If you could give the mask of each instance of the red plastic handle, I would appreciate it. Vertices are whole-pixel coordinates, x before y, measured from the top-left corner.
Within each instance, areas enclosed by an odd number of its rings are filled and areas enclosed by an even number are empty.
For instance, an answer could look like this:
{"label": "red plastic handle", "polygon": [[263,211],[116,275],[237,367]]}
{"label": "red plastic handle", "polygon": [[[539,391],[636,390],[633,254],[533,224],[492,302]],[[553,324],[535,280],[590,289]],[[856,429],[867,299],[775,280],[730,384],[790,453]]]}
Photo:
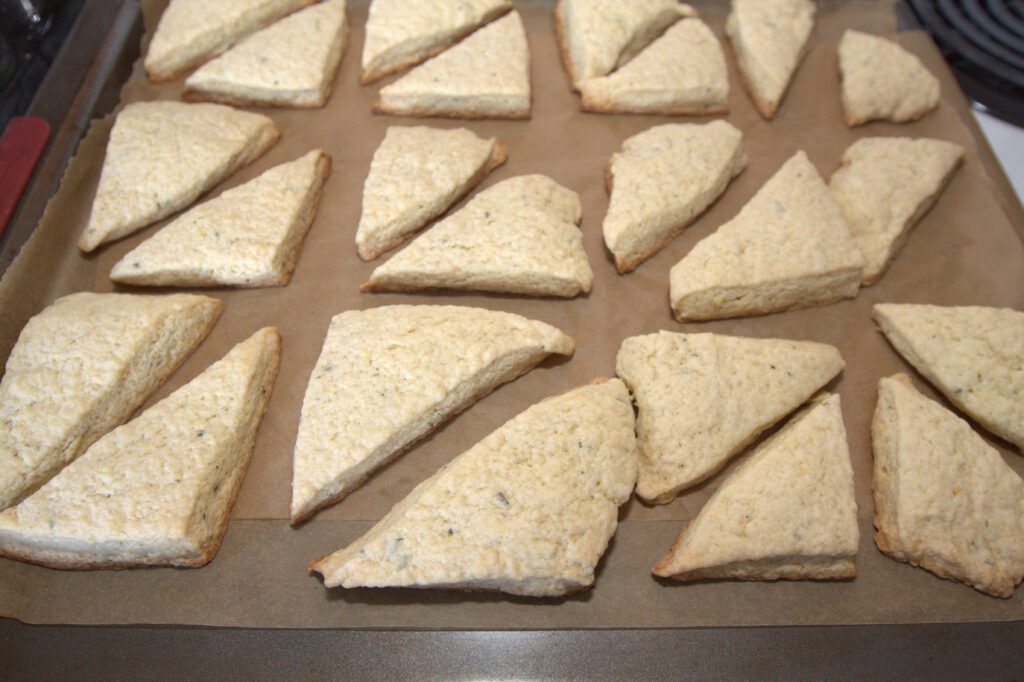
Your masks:
{"label": "red plastic handle", "polygon": [[0,236],[2,236],[51,134],[50,126],[45,120],[35,117],[14,117],[9,123],[0,138]]}

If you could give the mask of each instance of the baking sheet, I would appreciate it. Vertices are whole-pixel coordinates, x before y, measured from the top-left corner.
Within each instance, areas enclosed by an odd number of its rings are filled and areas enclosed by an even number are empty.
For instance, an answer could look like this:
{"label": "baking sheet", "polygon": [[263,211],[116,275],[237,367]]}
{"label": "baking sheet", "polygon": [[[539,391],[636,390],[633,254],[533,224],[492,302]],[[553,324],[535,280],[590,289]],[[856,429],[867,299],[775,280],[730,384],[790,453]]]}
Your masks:
{"label": "baking sheet", "polygon": [[[896,36],[941,78],[944,94],[939,109],[920,121],[903,125],[875,123],[850,130],[841,123],[835,47],[844,27],[885,34],[895,30],[890,2],[822,3],[811,47],[774,122],[759,117],[741,88],[730,50],[730,122],[742,129],[750,163],[717,203],[660,253],[626,276],[617,275],[599,230],[607,205],[603,168],[625,138],[658,123],[712,118],[581,114],[558,58],[547,3],[520,4],[532,54],[533,116],[529,121],[458,121],[374,116],[369,111],[377,90],[392,78],[364,88],[356,85],[366,3],[349,3],[350,41],[327,108],[301,111],[266,109],[284,134],[276,147],[212,191],[212,197],[318,145],[333,155],[334,167],[291,283],[287,287],[245,291],[203,290],[225,301],[225,313],[210,336],[148,404],[182,385],[260,326],[277,325],[285,339],[281,370],[221,552],[206,568],[63,572],[0,559],[0,614],[32,623],[151,623],[271,627],[513,628],[647,627],[984,621],[1022,618],[1022,596],[1001,601],[886,558],[872,545],[869,425],[878,377],[907,371],[926,394],[937,396],[888,346],[869,319],[873,302],[896,301],[1024,307],[1024,249],[999,188],[989,179],[968,126],[962,96],[933,45],[919,32]],[[848,366],[828,387],[841,395],[854,468],[861,532],[857,579],[843,582],[732,583],[724,580],[681,585],[651,577],[650,568],[732,467],[668,505],[651,508],[633,499],[620,510],[621,526],[600,565],[593,591],[554,601],[434,590],[326,590],[307,564],[355,539],[426,476],[537,400],[614,372],[614,356],[623,337],[661,329],[817,340],[839,346]],[[342,501],[294,530],[287,525],[291,459],[302,395],[331,317],[342,310],[395,303],[451,303],[511,311],[554,324],[577,339],[573,358],[552,360],[491,394],[439,429]],[[933,136],[967,146],[968,159],[881,282],[840,304],[756,318],[678,324],[668,307],[668,271],[697,241],[731,218],[796,149],[804,149],[827,181],[849,143],[868,135]],[[505,142],[510,158],[480,188],[523,173],[544,173],[581,194],[584,244],[596,275],[592,293],[570,301],[469,293],[361,294],[357,287],[386,256],[368,264],[358,260],[354,245],[363,178],[387,125],[463,126]],[[112,265],[163,222],[84,258],[74,245],[88,215],[112,119],[91,128],[36,233],[0,284],[0,356],[5,358],[25,319],[58,296],[74,291],[150,290],[114,286],[107,277]],[[178,99],[182,79],[154,87],[137,63],[122,100]],[[714,32],[724,41],[724,4],[696,3]],[[1019,473],[1024,461],[1008,444],[988,438]],[[151,27],[163,4],[158,0],[144,7]]]}

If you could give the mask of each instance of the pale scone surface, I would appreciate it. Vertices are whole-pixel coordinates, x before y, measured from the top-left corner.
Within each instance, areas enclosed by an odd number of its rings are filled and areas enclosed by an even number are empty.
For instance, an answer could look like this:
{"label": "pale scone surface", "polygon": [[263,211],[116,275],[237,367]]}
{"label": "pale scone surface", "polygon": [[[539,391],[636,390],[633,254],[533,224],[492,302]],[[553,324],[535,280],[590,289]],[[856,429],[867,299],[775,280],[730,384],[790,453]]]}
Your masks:
{"label": "pale scone surface", "polygon": [[313,569],[323,574],[327,586],[423,586],[489,589],[534,596],[556,596],[588,588],[594,580],[594,569],[617,525],[618,506],[627,501],[635,480],[636,455],[632,407],[626,387],[618,379],[591,384],[543,401],[521,413],[425,480],[364,536],[342,550],[313,563]]}
{"label": "pale scone surface", "polygon": [[996,597],[1010,597],[1024,575],[1024,482],[966,422],[918,392],[904,374],[880,379],[878,401],[872,424],[876,542],[881,551],[898,560],[920,566],[944,578],[958,580]]}
{"label": "pale scone surface", "polygon": [[762,116],[773,117],[798,65],[806,52],[817,9],[813,0],[733,0],[732,8],[726,23],[726,32],[734,49],[744,83]]}
{"label": "pale scone surface", "polygon": [[593,274],[583,249],[582,234],[577,226],[582,214],[578,194],[541,175],[516,176],[492,186],[475,196],[460,210],[439,222],[374,271],[365,287],[371,290],[411,290],[436,287],[571,297],[591,289]]}
{"label": "pale scone surface", "polygon": [[995,434],[1009,441],[1024,452],[1024,313],[1010,309],[976,306],[945,306],[883,303],[874,305],[874,316],[881,329],[898,352],[953,403]]}
{"label": "pale scone surface", "polygon": [[297,12],[255,33],[220,56],[203,65],[185,80],[186,94],[194,93],[203,98],[244,103],[249,105],[270,104],[290,106],[321,106],[325,101],[347,41],[346,0],[325,0]]}
{"label": "pale scone surface", "polygon": [[616,358],[616,373],[627,383],[637,404],[637,435],[640,451],[637,494],[647,502],[669,503],[680,490],[690,487],[712,475],[760,433],[800,405],[841,370],[845,364],[836,347],[809,341],[746,338],[705,333],[682,334],[665,331],[624,339]]}
{"label": "pale scone surface", "polygon": [[323,150],[314,150],[294,161],[275,166],[249,182],[224,192],[217,197],[190,210],[172,222],[124,256],[112,269],[111,278],[115,281],[133,284],[185,286],[268,286],[286,282],[299,247],[316,207],[316,201],[330,162]]}
{"label": "pale scone surface", "polygon": [[693,8],[676,0],[631,0],[625,3],[618,0],[560,0],[555,8],[556,20],[560,25],[563,55],[575,89],[582,80],[608,74],[629,61],[670,25],[684,16],[696,16]]}
{"label": "pale scone surface", "polygon": [[291,513],[293,522],[354,488],[378,465],[502,382],[512,379],[529,370],[549,353],[572,354],[573,340],[552,326],[513,314],[468,307],[399,305],[342,313],[333,319],[304,398],[295,450]]}
{"label": "pale scone surface", "polygon": [[121,294],[78,293],[61,298],[29,321],[11,352],[0,387],[0,509],[5,508],[42,484],[101,436],[124,420],[167,378],[208,333],[223,308],[218,300],[204,296],[182,294],[156,297]]}
{"label": "pale scone surface", "polygon": [[496,161],[495,152],[499,144],[495,138],[482,138],[464,128],[442,129],[419,126],[393,126],[388,128],[383,141],[374,153],[363,190],[362,211],[356,233],[356,243],[362,258],[372,258],[401,241],[408,234],[442,213],[473,184],[482,178],[490,162]]}
{"label": "pale scone surface", "polygon": [[280,338],[276,330],[268,327],[241,344],[195,379],[120,428],[110,432],[29,498],[0,514],[0,553],[61,568],[122,567],[137,565],[199,565],[209,560],[218,545],[252,448],[256,430],[276,373],[280,352]]}
{"label": "pale scone surface", "polygon": [[250,33],[293,11],[309,4],[315,0],[172,0],[163,13],[150,43],[144,62],[147,71],[153,80],[162,80],[172,78],[217,54]]}
{"label": "pale scone surface", "polygon": [[830,190],[865,258],[863,281],[866,285],[879,279],[899,251],[911,226],[934,204],[966,152],[960,145],[940,140],[925,138],[873,137],[859,139],[844,152],[841,167],[830,179]]}
{"label": "pale scone surface", "polygon": [[727,112],[729,84],[725,58],[720,43],[705,23],[695,17],[678,21],[628,63],[609,75],[580,81],[582,110],[589,111],[665,114],[691,114]]}
{"label": "pale scone surface", "polygon": [[838,48],[839,67],[841,76],[841,99],[846,123],[852,126],[878,119],[902,122],[916,120],[937,106],[940,96],[939,80],[915,56],[891,40],[848,29],[841,38]]}
{"label": "pale scone surface", "polygon": [[441,51],[464,36],[512,8],[511,0],[371,0],[362,55],[362,81],[368,82],[421,61]]}
{"label": "pale scone surface", "polygon": [[613,155],[609,165],[611,188],[608,209],[602,225],[605,243],[614,256],[620,273],[631,270],[663,246],[691,222],[721,194],[730,180],[743,170],[747,160],[741,146],[742,133],[729,123],[719,120],[706,124],[667,124],[654,127],[624,140],[621,151]]}
{"label": "pale scone surface", "polygon": [[798,307],[828,303],[855,296],[858,292],[864,260],[824,182],[803,151],[798,151],[765,184],[734,218],[700,241],[670,272],[670,296],[673,310],[678,319],[708,319],[775,312]]}
{"label": "pale scone surface", "polygon": [[171,101],[129,103],[118,115],[111,132],[88,224],[79,242],[81,250],[91,251],[101,243],[127,235],[192,203],[198,196],[264,151],[279,135],[273,121],[266,116],[237,110],[218,104],[188,104]]}
{"label": "pale scone surface", "polygon": [[398,80],[383,87],[375,111],[393,114],[419,116],[449,116],[465,118],[528,118],[531,110],[530,62],[529,49],[521,19],[517,12],[513,12],[481,28],[456,45],[416,67]]}
{"label": "pale scone surface", "polygon": [[838,394],[825,394],[792,419],[782,430],[763,443],[716,491],[654,570],[658,574],[683,580],[712,577],[762,580],[854,577],[852,558],[858,550],[859,536],[852,467]]}

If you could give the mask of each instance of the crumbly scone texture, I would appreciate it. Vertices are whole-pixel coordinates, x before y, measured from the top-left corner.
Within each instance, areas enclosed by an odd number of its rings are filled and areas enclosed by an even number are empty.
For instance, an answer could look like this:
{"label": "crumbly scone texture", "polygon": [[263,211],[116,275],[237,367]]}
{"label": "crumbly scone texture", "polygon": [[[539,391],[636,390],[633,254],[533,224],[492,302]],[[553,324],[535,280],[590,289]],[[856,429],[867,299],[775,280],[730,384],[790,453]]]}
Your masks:
{"label": "crumbly scone texture", "polygon": [[988,445],[966,422],[916,390],[907,376],[899,374],[879,380],[877,404],[872,423],[874,459],[875,542],[881,551],[892,558],[919,566],[943,578],[960,581],[992,596],[1009,598],[1024,576],[1024,482],[995,449]]}
{"label": "crumbly scone texture", "polygon": [[922,63],[917,57],[891,40],[848,29],[843,35],[838,46],[838,61],[841,79],[841,101],[845,123],[849,126],[856,126],[872,120],[887,120],[898,123],[917,120],[936,107],[940,98],[939,81]]}
{"label": "crumbly scone texture", "polygon": [[0,513],[0,555],[56,568],[79,569],[166,565],[195,567],[207,563],[217,552],[251,454],[257,429],[276,376],[280,355],[280,336],[275,328],[264,328],[236,347],[200,375],[128,423],[108,433],[39,490],[18,505]]}
{"label": "crumbly scone texture", "polygon": [[670,299],[674,314],[679,321],[757,315],[829,303],[855,296],[859,289],[864,259],[826,185],[803,151],[798,151],[765,184],[733,219],[699,242],[670,271]]}
{"label": "crumbly scone texture", "polygon": [[382,88],[373,109],[377,113],[429,117],[526,119],[531,115],[530,55],[525,33],[519,13],[512,11],[475,32],[456,45],[416,67],[407,74]]}
{"label": "crumbly scone texture", "polygon": [[625,65],[609,75],[587,79],[579,82],[582,110],[608,113],[685,114],[727,113],[729,85],[725,57],[719,41],[705,23],[695,17],[679,20]]}
{"label": "crumbly scone texture", "polygon": [[582,244],[582,234],[577,225],[581,218],[581,205],[577,194],[541,174],[514,177],[494,185],[475,196],[460,210],[439,222],[374,271],[362,291],[410,291],[434,288],[474,290],[541,296],[572,297],[590,290],[594,276]]}
{"label": "crumbly scone texture", "polygon": [[621,151],[612,156],[608,169],[610,192],[609,206],[602,225],[605,244],[614,256],[619,273],[629,272],[666,245],[720,196],[730,181],[745,168],[748,159],[742,148],[742,132],[725,121],[718,120],[707,124],[668,124],[656,126],[624,140]]}
{"label": "crumbly scone texture", "polygon": [[302,242],[316,214],[323,184],[330,172],[331,157],[321,150],[314,150],[294,161],[273,167],[254,179],[188,211],[136,247],[115,264],[110,275],[112,280],[123,284],[185,287],[214,286],[259,287],[284,285],[288,283],[301,249]]}
{"label": "crumbly scone texture", "polygon": [[841,166],[830,179],[830,190],[867,262],[862,277],[862,285],[872,284],[882,276],[902,248],[912,227],[935,203],[964,157],[965,149],[957,144],[930,138],[873,137],[859,139],[844,152]]}
{"label": "crumbly scone texture", "polygon": [[297,12],[255,33],[198,69],[185,80],[184,99],[207,100],[243,106],[322,107],[329,97],[336,72],[346,46],[348,34],[345,0],[325,0]]}
{"label": "crumbly scone texture", "polygon": [[1012,443],[1024,453],[1024,313],[1012,309],[974,306],[941,306],[922,304],[883,303],[874,305],[874,318],[890,343],[906,360],[957,407],[972,417],[987,430]]}
{"label": "crumbly scone texture", "polygon": [[496,590],[526,596],[559,596],[588,589],[594,581],[594,569],[615,530],[619,505],[627,501],[635,479],[636,457],[632,407],[627,389],[619,379],[593,383],[541,402],[524,411],[421,483],[368,533],[345,548],[313,562],[310,569],[322,573],[326,586],[360,587],[408,586]]}
{"label": "crumbly scone texture", "polygon": [[637,437],[641,453],[636,494],[649,503],[662,504],[671,502],[679,492],[712,476],[766,429],[802,404],[842,370],[845,364],[838,350],[831,345],[807,341],[747,338],[708,333],[686,334],[663,331],[653,334],[630,337],[623,341],[616,357],[616,373],[627,383],[637,405]]}
{"label": "crumbly scone texture", "polygon": [[291,513],[292,524],[347,495],[384,463],[498,386],[525,373],[550,354],[572,354],[574,340],[548,324],[509,313],[467,307],[398,305],[341,313],[332,320],[320,356],[310,378],[303,402],[294,454]]}
{"label": "crumbly scone texture", "polygon": [[27,322],[10,354],[0,386],[0,510],[16,503],[44,483],[104,434],[122,423],[162,384],[207,335],[222,311],[221,301],[205,296],[185,294],[150,296],[80,292],[59,299]]}
{"label": "crumbly scone texture", "polygon": [[175,78],[191,68],[208,60],[251,33],[298,9],[310,4],[316,0],[172,0],[161,16],[144,60],[144,66],[151,80],[160,81]]}
{"label": "crumbly scone texture", "polygon": [[375,152],[363,187],[362,210],[356,232],[356,243],[359,256],[365,260],[372,260],[382,253],[399,245],[413,233],[441,214],[477,184],[492,170],[507,159],[506,147],[496,138],[482,138],[464,128],[444,129],[421,126],[400,127],[392,126],[387,129],[384,139]]}
{"label": "crumbly scone texture", "polygon": [[124,237],[193,203],[198,197],[243,166],[260,156],[279,139],[280,133],[270,118],[217,104],[188,104],[172,101],[129,103],[116,117],[107,146],[97,190],[86,227],[77,244],[82,251],[89,252],[106,242]]}
{"label": "crumbly scone texture", "polygon": [[726,31],[735,53],[742,82],[759,112],[769,120],[774,117],[796,70],[807,51],[817,9],[813,0],[733,0],[731,11],[726,23]]}
{"label": "crumbly scone texture", "polygon": [[366,84],[425,60],[443,51],[467,35],[512,9],[514,4],[509,0],[371,0],[362,55],[360,82]]}
{"label": "crumbly scone texture", "polygon": [[559,0],[554,11],[555,31],[563,63],[569,76],[573,90],[578,90],[580,81],[590,78],[607,75],[627,62],[656,38],[669,26],[683,17],[696,17],[696,12],[692,7],[677,0],[632,0],[628,3],[617,0]]}
{"label": "crumbly scone texture", "polygon": [[686,526],[669,551],[652,569],[656,575],[684,581],[714,578],[752,580],[853,578],[856,573],[854,562],[859,540],[853,473],[838,394],[823,394],[754,452],[749,459],[722,483],[691,523]]}

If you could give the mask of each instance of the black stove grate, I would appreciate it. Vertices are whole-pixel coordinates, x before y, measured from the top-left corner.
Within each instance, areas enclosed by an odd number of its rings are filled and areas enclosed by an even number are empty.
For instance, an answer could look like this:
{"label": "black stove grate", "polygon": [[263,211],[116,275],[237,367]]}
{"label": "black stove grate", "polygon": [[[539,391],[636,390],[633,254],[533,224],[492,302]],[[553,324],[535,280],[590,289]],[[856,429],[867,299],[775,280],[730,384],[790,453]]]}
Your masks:
{"label": "black stove grate", "polygon": [[1024,126],[1024,0],[906,0],[909,6],[922,26],[936,42],[965,93],[981,108],[998,117],[1017,126]]}

